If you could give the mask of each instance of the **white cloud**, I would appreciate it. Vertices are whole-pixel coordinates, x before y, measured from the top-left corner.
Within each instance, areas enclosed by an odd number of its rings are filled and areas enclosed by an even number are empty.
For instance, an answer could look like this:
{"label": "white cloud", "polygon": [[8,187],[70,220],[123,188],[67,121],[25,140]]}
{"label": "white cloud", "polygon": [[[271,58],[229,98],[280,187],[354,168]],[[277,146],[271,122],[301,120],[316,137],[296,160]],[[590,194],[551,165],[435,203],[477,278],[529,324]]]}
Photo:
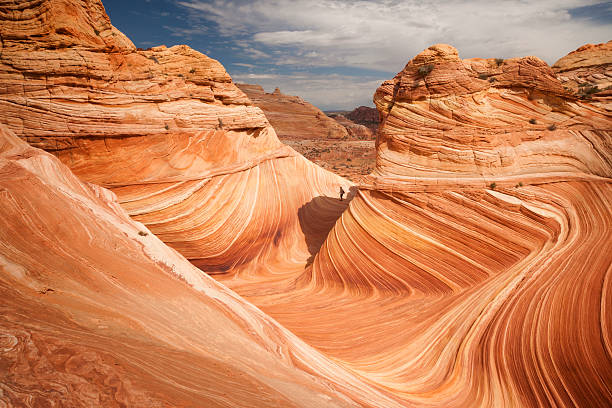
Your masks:
{"label": "white cloud", "polygon": [[282,93],[290,95],[297,95],[323,110],[331,110],[340,109],[351,110],[360,105],[373,106],[372,99],[374,91],[386,78],[359,77],[340,75],[318,75],[302,73],[284,75],[278,74],[246,74],[238,73],[231,75],[234,81],[240,83],[260,84],[268,92],[272,92],[276,87],[280,88]]}
{"label": "white cloud", "polygon": [[249,68],[256,68],[256,66],[252,64],[244,63],[234,63],[231,65],[237,66]]}
{"label": "white cloud", "polygon": [[[234,45],[242,48],[243,63],[258,64],[273,64],[284,70],[318,67],[342,67],[361,68],[394,73],[402,69],[407,62],[422,50],[435,43],[448,43],[457,47],[462,58],[481,57],[485,58],[498,57],[505,58],[535,55],[551,64],[564,55],[584,44],[609,41],[612,24],[596,23],[595,19],[571,17],[570,9],[601,3],[601,0],[542,0],[536,1],[514,0],[379,0],[375,1],[327,0],[174,0],[179,4],[187,8],[193,21],[202,21],[222,36],[234,41]],[[279,83],[282,89],[304,96],[314,94],[311,89],[317,89],[322,97],[311,97],[323,106],[336,98],[312,76],[311,88],[303,84]],[[346,88],[338,87],[330,90],[363,100],[354,85],[364,86],[358,77],[353,77],[353,81],[327,78],[328,85],[341,84]],[[369,101],[376,87],[367,90]],[[289,75],[282,81],[291,81]]]}
{"label": "white cloud", "polygon": [[[348,66],[397,71],[416,54],[434,43],[445,42],[457,46],[462,57],[508,57],[536,55],[550,63],[586,42],[601,42],[609,40],[611,25],[597,25],[584,19],[572,19],[568,10],[598,2],[578,0],[542,0],[535,2],[519,0],[488,1],[480,0],[434,0],[427,2],[417,0],[399,1],[391,0],[369,1],[334,0],[258,0],[244,1],[216,0],[212,2],[200,0],[184,0],[177,3],[191,9],[193,15],[217,23],[220,34],[230,37],[240,34],[251,35],[250,48],[256,43],[270,47],[280,47],[284,51],[278,61],[290,61],[300,52],[304,53],[302,62],[312,65],[329,66]],[[310,57],[306,53],[315,51],[317,55]]]}

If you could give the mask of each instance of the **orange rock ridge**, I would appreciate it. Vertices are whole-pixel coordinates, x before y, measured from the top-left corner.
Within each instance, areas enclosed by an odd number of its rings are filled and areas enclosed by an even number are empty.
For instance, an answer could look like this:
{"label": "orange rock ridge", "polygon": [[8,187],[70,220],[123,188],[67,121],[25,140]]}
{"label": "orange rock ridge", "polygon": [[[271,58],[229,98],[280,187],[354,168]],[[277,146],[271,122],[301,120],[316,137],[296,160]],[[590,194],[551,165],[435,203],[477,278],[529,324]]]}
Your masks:
{"label": "orange rock ridge", "polygon": [[[0,121],[32,145],[52,152],[80,178],[111,189],[132,218],[146,224],[157,236],[208,272],[238,271],[240,267],[270,271],[277,265],[295,264],[299,268],[311,256],[297,213],[316,196],[337,196],[341,185],[348,191],[351,183],[312,164],[280,141],[264,115],[233,83],[221,64],[185,46],[155,47],[149,50],[138,50],[111,25],[99,1],[75,2],[47,0],[27,4],[4,2],[0,34],[4,39],[0,62]],[[63,29],[64,16],[77,15],[69,31]],[[341,202],[331,213],[341,211],[345,206]]]}
{"label": "orange rock ridge", "polygon": [[81,182],[52,155],[31,147],[0,125],[0,295],[3,300],[0,318],[0,364],[1,404],[9,406],[122,406],[141,407],[174,406],[238,407],[269,406],[308,407],[399,406],[396,402],[375,390],[307,345],[270,318],[196,268],[175,251],[165,245],[143,225],[130,219],[115,200],[114,193],[95,185]]}
{"label": "orange rock ridge", "polygon": [[612,40],[606,43],[596,44],[587,44],[570,53],[566,56],[558,60],[552,67],[562,84],[569,89],[575,92],[584,93],[591,87],[597,87],[597,92],[593,92],[591,96],[610,96],[612,92],[609,88],[612,86]]}
{"label": "orange rock ridge", "polygon": [[346,139],[349,135],[346,129],[313,105],[305,101],[301,97],[283,94],[277,87],[273,93],[266,93],[261,86],[248,84],[236,84],[244,92],[255,105],[262,109],[281,140],[286,139]]}

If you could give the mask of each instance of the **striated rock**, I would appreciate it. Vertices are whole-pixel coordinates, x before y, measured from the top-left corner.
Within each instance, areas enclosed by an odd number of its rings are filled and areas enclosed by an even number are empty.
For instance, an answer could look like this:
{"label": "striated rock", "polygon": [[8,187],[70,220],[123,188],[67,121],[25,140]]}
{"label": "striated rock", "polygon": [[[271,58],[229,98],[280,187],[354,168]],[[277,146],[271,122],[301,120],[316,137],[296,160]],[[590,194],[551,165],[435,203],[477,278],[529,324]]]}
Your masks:
{"label": "striated rock", "polygon": [[1,404],[8,406],[50,406],[158,407],[165,406],[260,407],[271,406],[310,407],[401,406],[390,398],[375,390],[301,341],[273,320],[193,266],[175,251],[166,246],[144,226],[130,219],[117,203],[113,192],[80,181],[52,155],[30,147],[0,125],[0,295],[2,299],[0,326]]}
{"label": "striated rock", "polygon": [[376,134],[378,128],[379,122],[379,115],[377,109],[364,106],[360,106],[352,111],[345,115],[348,119],[355,123],[363,125],[367,127],[371,130],[373,134]]}
{"label": "striated rock", "polygon": [[382,120],[378,138],[377,167],[372,176],[364,182],[323,243],[309,267],[301,275],[261,287],[261,281],[240,279],[225,282],[304,340],[369,381],[395,393],[405,406],[459,407],[608,406],[612,401],[607,384],[612,383],[611,342],[612,285],[608,276],[612,252],[610,203],[612,199],[610,115],[598,106],[578,100],[564,89],[550,68],[536,57],[500,61],[476,59],[462,60],[451,46],[436,45],[414,58],[394,80],[385,82],[374,95]]}
{"label": "striated rock", "polygon": [[587,44],[570,53],[556,62],[551,68],[556,72],[561,83],[568,89],[576,93],[583,99],[587,99],[607,97],[608,98],[612,97],[612,41],[595,45],[591,44]]}
{"label": "striated rock", "polygon": [[374,134],[370,128],[360,124],[354,122],[343,115],[339,114],[331,117],[340,124],[345,127],[349,135],[352,139],[363,140],[369,140],[374,138]]}
{"label": "striated rock", "polygon": [[[112,192],[80,182],[52,157],[5,135],[0,144],[1,255],[3,308],[0,358],[10,374],[0,381],[11,402],[37,404],[40,395],[73,405],[208,406],[320,406],[429,407],[611,406],[612,351],[610,263],[612,251],[610,115],[604,104],[581,100],[564,88],[553,70],[535,56],[508,60],[460,59],[455,48],[437,44],[415,57],[393,80],[384,82],[374,97],[382,121],[377,138],[377,167],[358,192],[349,182],[317,167],[280,142],[264,116],[232,82],[219,63],[183,46],[139,51],[126,42],[83,41],[99,8],[93,0],[74,3],[41,0],[27,3],[0,2],[4,45],[0,59],[0,120],[32,144],[51,151],[82,178],[110,188]],[[27,34],[20,27],[49,32],[61,15],[81,15],[61,50],[47,37]],[[157,237],[252,303],[254,307],[192,267]],[[342,200],[337,196],[340,185],[349,195]]]}
{"label": "striated rock", "polygon": [[[0,2],[0,23],[3,48],[0,57],[0,122],[32,145],[52,152],[81,179],[111,189],[121,204],[134,219],[147,225],[152,232],[204,270],[213,273],[244,270],[264,272],[294,263],[299,269],[311,255],[297,213],[302,206],[318,196],[337,196],[341,185],[348,191],[351,183],[314,165],[280,142],[265,116],[232,81],[220,63],[186,46],[164,47],[138,50],[111,26],[99,0],[75,1],[46,0],[26,3]],[[57,30],[72,15],[78,16],[69,30]],[[341,212],[346,203],[337,203],[335,211]]]}
{"label": "striated rock", "polygon": [[301,97],[282,94],[278,87],[273,93],[266,93],[260,85],[241,84],[236,85],[243,91],[256,106],[262,109],[281,140],[312,139],[326,140],[331,139],[346,139],[349,135],[347,130],[323,113],[320,109],[305,101]]}
{"label": "striated rock", "polygon": [[405,182],[409,180],[441,185],[456,185],[458,176],[463,183],[469,178],[471,183],[488,185],[499,177],[513,176],[518,178],[535,173],[587,173],[607,177],[610,173],[610,118],[606,110],[585,105],[565,90],[551,69],[542,61],[533,56],[502,61],[478,59],[461,60],[453,47],[436,44],[415,57],[393,80],[385,82],[376,92],[374,100],[381,114],[382,122],[378,137],[377,176],[388,179],[397,178]]}

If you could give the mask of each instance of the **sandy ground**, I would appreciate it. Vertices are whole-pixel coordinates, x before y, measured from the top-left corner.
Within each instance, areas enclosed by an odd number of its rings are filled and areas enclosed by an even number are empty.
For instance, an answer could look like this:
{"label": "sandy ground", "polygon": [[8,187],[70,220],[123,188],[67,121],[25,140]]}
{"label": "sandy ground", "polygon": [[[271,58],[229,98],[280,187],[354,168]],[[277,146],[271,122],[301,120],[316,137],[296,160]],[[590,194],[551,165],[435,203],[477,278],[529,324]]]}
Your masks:
{"label": "sandy ground", "polygon": [[374,140],[355,141],[321,140],[300,140],[282,139],[284,143],[290,146],[310,160],[318,165],[343,177],[345,177],[353,181],[358,181],[359,177],[369,174],[374,168],[376,153]]}

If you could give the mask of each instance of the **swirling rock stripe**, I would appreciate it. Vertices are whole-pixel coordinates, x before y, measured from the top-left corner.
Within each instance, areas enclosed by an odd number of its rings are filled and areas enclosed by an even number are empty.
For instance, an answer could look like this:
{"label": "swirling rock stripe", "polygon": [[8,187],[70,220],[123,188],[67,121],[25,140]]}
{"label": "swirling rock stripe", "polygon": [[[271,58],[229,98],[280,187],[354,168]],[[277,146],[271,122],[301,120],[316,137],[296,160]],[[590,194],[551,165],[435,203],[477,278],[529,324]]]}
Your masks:
{"label": "swirling rock stripe", "polygon": [[198,267],[210,273],[245,274],[293,273],[302,269],[305,262],[319,247],[329,230],[348,202],[329,197],[329,205],[310,210],[321,197],[336,196],[341,185],[348,191],[350,184],[337,176],[319,168],[295,153],[290,157],[266,160],[248,170],[207,178],[202,180],[120,187],[113,189],[122,205],[134,219],[145,224],[164,242],[176,249]]}
{"label": "swirling rock stripe", "polygon": [[499,191],[458,191],[441,194],[427,193],[392,196],[376,192],[360,192],[336,224],[310,267],[298,280],[289,280],[283,289],[264,289],[254,282],[226,282],[303,339],[374,384],[401,396],[405,404],[423,406],[607,406],[612,400],[610,389],[612,375],[610,311],[612,237],[610,232],[612,187],[609,182],[565,182]]}
{"label": "swirling rock stripe", "polygon": [[352,407],[356,406],[401,407],[395,400],[371,387],[303,342],[260,311],[209,277],[159,240],[145,226],[130,219],[108,190],[81,182],[52,155],[30,147],[0,127],[0,329],[0,404],[11,406],[124,406],[147,407],[183,406],[238,407],[268,406],[307,407]]}

